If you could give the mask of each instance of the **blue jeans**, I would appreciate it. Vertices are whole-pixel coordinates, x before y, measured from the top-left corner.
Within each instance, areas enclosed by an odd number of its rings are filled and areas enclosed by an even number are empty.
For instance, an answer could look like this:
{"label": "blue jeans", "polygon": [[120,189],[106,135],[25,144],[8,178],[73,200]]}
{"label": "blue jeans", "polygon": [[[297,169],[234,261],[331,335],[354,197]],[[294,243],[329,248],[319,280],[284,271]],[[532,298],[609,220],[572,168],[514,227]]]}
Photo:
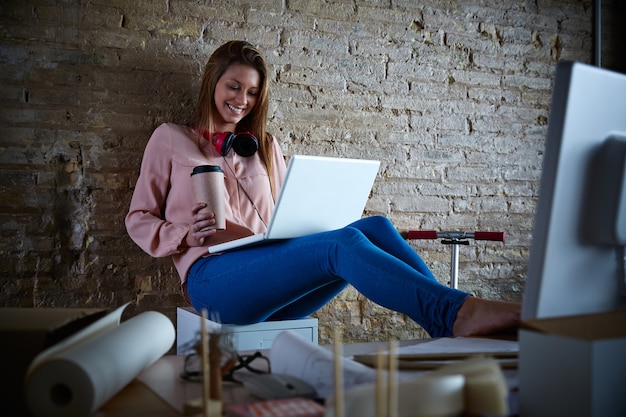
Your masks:
{"label": "blue jeans", "polygon": [[291,319],[306,317],[320,309],[349,284],[370,300],[384,307],[407,315],[421,326],[433,337],[450,336],[459,308],[469,294],[440,284],[423,261],[385,217],[375,216],[362,219],[341,229],[242,249],[199,259],[190,269],[187,280],[187,293],[196,310],[206,309],[213,320],[233,324],[247,324],[271,320]]}

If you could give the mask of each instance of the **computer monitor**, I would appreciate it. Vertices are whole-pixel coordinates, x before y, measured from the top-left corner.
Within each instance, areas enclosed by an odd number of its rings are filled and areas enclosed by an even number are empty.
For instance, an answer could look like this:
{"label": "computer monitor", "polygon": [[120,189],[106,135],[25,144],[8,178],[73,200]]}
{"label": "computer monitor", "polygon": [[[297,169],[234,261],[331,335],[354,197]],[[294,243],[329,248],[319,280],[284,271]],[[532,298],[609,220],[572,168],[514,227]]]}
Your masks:
{"label": "computer monitor", "polygon": [[626,307],[624,245],[626,207],[622,206],[626,191],[622,195],[626,154],[626,76],[580,63],[560,62],[557,66],[536,212],[522,312],[523,319],[565,316],[618,310]]}

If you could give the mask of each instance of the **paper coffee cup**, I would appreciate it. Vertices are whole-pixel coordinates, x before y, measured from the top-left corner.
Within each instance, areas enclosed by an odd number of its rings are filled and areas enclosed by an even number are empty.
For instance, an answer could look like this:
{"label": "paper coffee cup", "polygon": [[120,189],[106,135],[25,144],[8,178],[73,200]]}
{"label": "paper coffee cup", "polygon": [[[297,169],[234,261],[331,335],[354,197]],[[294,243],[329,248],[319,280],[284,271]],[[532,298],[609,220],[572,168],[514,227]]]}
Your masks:
{"label": "paper coffee cup", "polygon": [[205,203],[207,206],[199,212],[214,212],[216,224],[206,229],[214,229],[223,230],[226,228],[225,207],[224,173],[221,167],[213,165],[203,165],[194,167],[191,176],[191,180],[197,203]]}

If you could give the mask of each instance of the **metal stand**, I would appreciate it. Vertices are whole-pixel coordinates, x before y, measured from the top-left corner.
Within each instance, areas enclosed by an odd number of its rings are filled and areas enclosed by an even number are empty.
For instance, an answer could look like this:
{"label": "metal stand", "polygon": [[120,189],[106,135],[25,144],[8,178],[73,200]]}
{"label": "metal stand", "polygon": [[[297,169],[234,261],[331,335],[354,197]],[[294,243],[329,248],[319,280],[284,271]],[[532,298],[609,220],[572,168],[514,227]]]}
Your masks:
{"label": "metal stand", "polygon": [[458,290],[458,276],[459,254],[459,245],[469,245],[468,239],[481,240],[498,241],[505,242],[505,232],[463,232],[455,231],[439,232],[431,230],[418,231],[410,230],[408,232],[407,239],[442,239],[440,243],[452,246],[451,255],[450,287]]}

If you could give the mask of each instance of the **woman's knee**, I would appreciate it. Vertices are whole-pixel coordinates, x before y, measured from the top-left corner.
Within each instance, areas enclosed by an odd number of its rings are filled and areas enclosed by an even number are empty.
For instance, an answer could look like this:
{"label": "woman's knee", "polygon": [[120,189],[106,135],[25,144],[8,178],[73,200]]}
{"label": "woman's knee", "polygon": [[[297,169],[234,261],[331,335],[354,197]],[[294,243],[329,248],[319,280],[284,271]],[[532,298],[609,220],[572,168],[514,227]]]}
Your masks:
{"label": "woman's knee", "polygon": [[385,230],[396,230],[388,218],[378,215],[363,218],[350,225],[366,233],[379,233]]}
{"label": "woman's knee", "polygon": [[371,216],[367,218],[373,224],[382,227],[388,227],[393,228],[393,226],[390,220],[386,217],[378,215],[374,215],[376,216]]}

